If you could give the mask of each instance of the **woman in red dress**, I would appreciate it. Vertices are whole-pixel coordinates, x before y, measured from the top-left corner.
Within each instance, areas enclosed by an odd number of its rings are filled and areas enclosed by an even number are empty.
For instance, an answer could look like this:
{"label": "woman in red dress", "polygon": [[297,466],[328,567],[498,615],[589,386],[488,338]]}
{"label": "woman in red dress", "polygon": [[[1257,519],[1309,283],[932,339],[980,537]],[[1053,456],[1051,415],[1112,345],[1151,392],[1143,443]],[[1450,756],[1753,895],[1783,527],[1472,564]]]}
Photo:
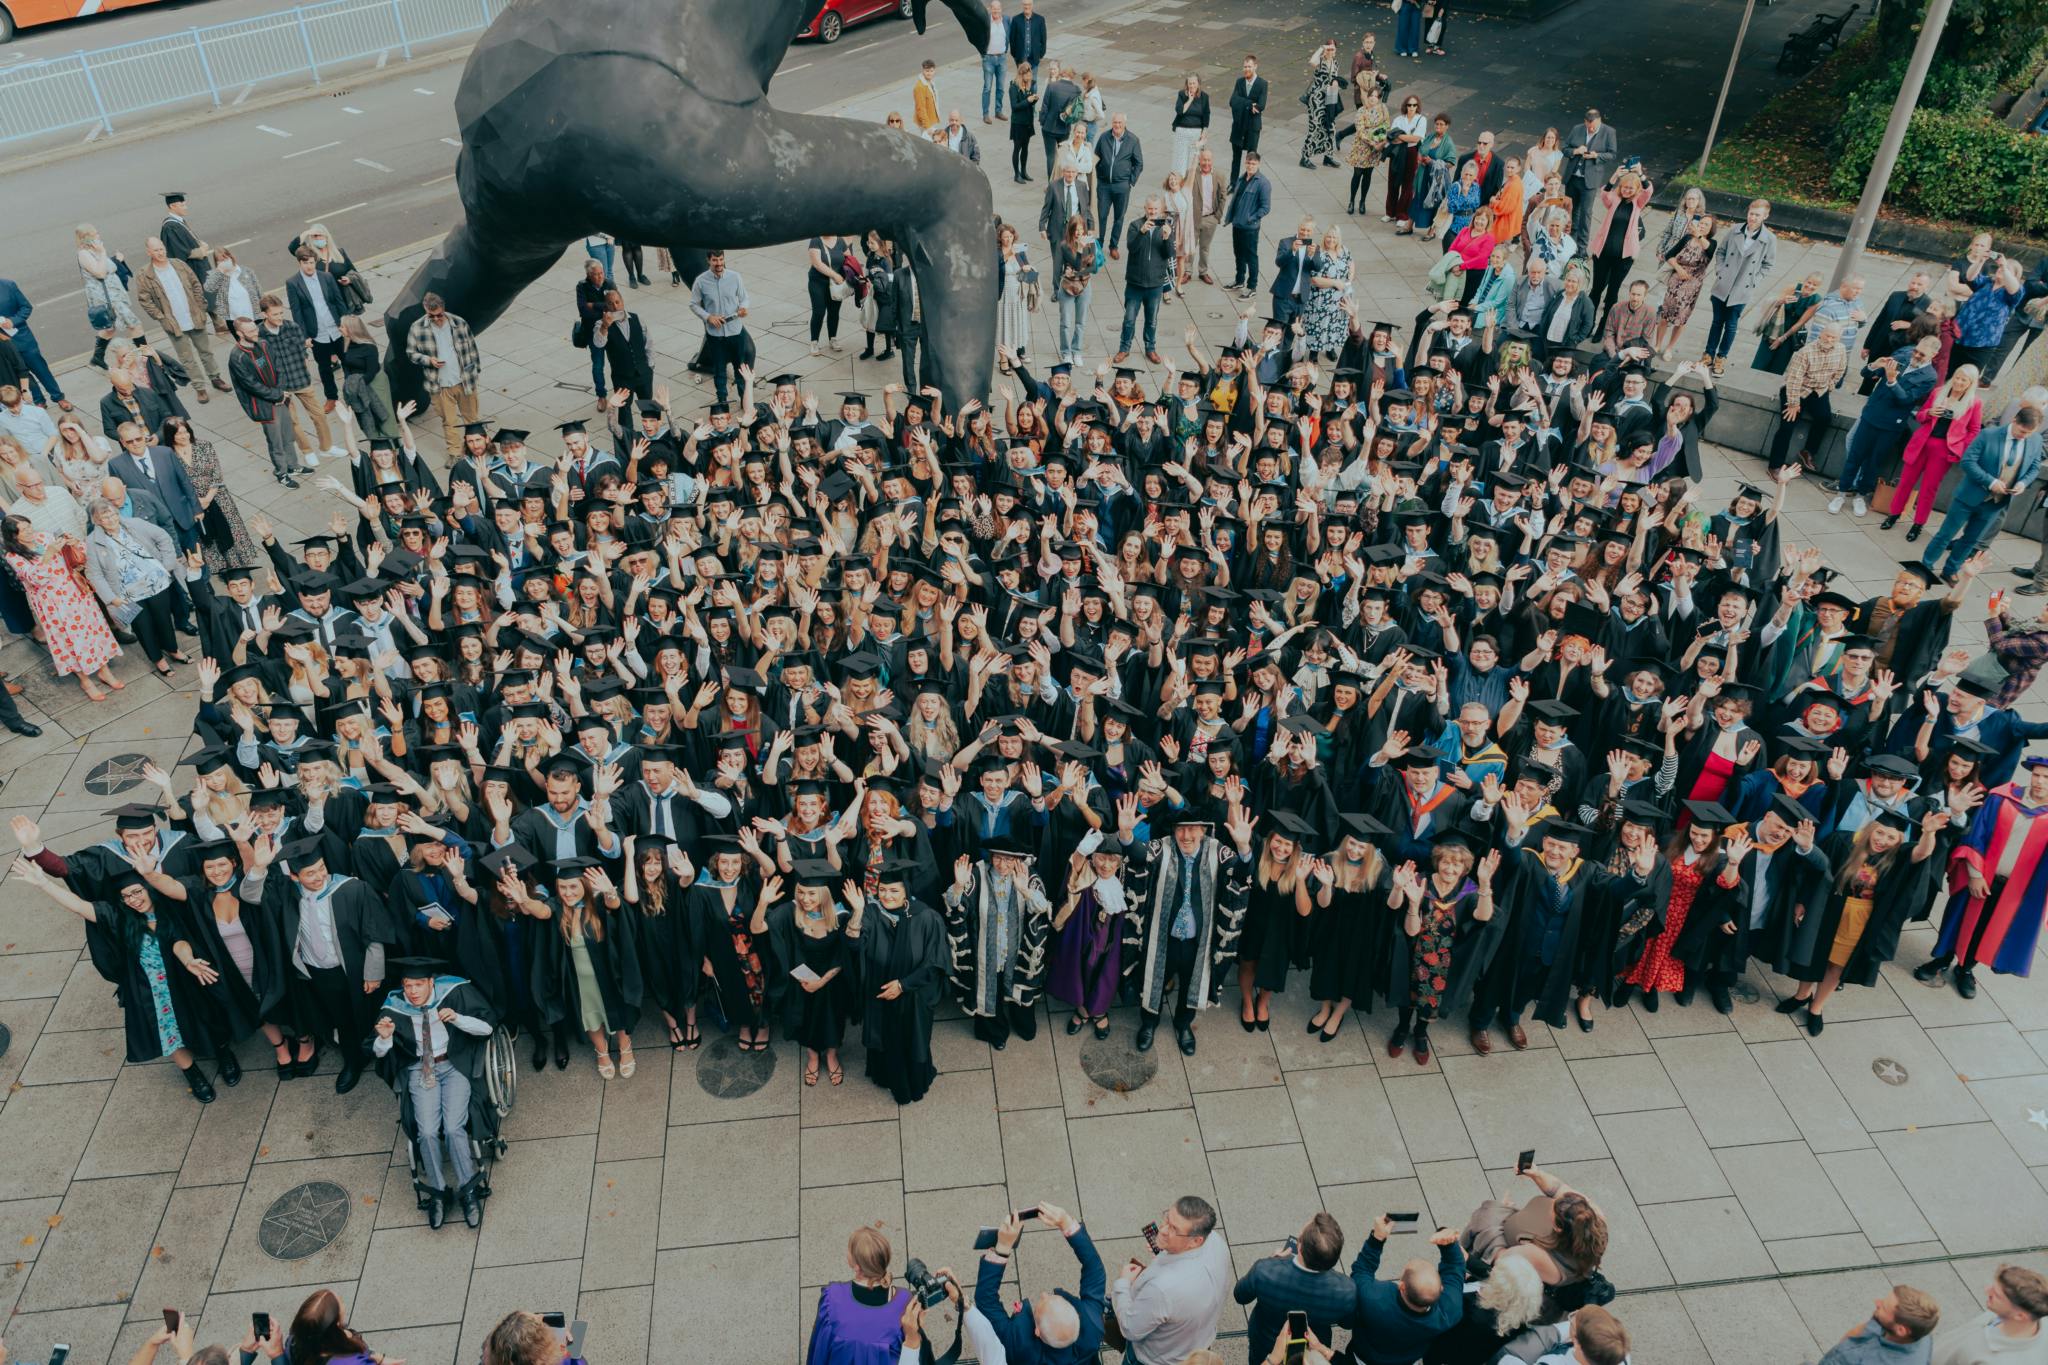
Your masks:
{"label": "woman in red dress", "polygon": [[1682,834],[1691,824],[1693,802],[1720,802],[1724,804],[1738,792],[1742,779],[1753,770],[1762,748],[1762,737],[1747,724],[1753,703],[1754,689],[1738,683],[1723,683],[1718,678],[1701,681],[1686,714],[1687,733],[1675,788],[1689,809],[1680,813],[1676,828]]}
{"label": "woman in red dress", "polygon": [[88,699],[102,702],[107,695],[94,686],[93,677],[116,691],[126,686],[114,676],[108,664],[122,653],[96,597],[77,575],[72,554],[79,544],[69,536],[58,537],[34,528],[23,516],[8,516],[0,533],[0,548],[22,587],[58,675],[75,675]]}
{"label": "woman in red dress", "polygon": [[1693,991],[1682,962],[1672,954],[1684,928],[1701,884],[1718,873],[1723,856],[1719,847],[1722,829],[1734,823],[1734,817],[1717,802],[1695,800],[1686,802],[1692,821],[1669,842],[1664,853],[1671,871],[1671,887],[1663,928],[1646,948],[1634,969],[1624,979],[1625,985],[1641,989],[1644,1009],[1656,1012],[1658,991],[1673,992],[1679,1005],[1689,1005]]}

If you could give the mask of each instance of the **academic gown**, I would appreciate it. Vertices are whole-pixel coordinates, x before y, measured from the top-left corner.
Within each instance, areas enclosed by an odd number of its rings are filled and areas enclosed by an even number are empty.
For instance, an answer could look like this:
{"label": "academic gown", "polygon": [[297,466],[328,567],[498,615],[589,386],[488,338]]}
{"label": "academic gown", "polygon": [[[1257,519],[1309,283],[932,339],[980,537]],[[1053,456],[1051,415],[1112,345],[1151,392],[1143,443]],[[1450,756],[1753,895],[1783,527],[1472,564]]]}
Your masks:
{"label": "academic gown", "polygon": [[[930,1044],[935,1009],[943,996],[950,957],[944,923],[936,912],[913,899],[896,918],[872,900],[863,915],[858,965],[861,1031],[867,1078],[889,1090],[899,1105],[922,1099],[936,1075]],[[890,981],[900,982],[903,992],[893,1001],[880,1000],[877,992]]]}
{"label": "academic gown", "polygon": [[[2024,804],[2025,786],[2019,785],[1991,793],[1976,811],[1969,830],[1952,854],[1947,872],[1951,891],[1935,950],[1937,955],[1953,954],[1976,938],[1980,918],[1991,916],[1976,949],[1976,959],[2000,974],[2029,975],[2048,899],[2048,817],[2036,818],[2021,837],[2015,823],[2020,816],[2036,814]],[[1999,894],[1987,904],[1969,894],[1967,871],[1978,868]],[[1994,875],[2007,842],[2023,837],[2011,874],[2002,880]]]}
{"label": "academic gown", "polygon": [[687,1010],[695,1005],[702,980],[701,969],[705,954],[695,935],[690,914],[688,889],[671,873],[663,873],[662,914],[650,913],[644,887],[637,902],[627,902],[625,918],[633,927],[646,996],[658,1007],[681,1024]]}
{"label": "academic gown", "polygon": [[[1899,937],[1908,918],[1931,896],[1939,865],[1937,854],[1917,863],[1910,858],[1918,838],[1908,831],[1907,842],[1898,849],[1888,872],[1878,880],[1865,927],[1843,970],[1842,983],[1863,986],[1874,985],[1882,965],[1896,955]],[[1856,835],[1836,832],[1819,845],[1831,871],[1824,900],[1817,913],[1810,909],[1807,917],[1814,930],[1805,945],[1805,954],[1786,974],[1796,980],[1818,982],[1823,978],[1848,896],[1835,885],[1834,874],[1848,861]]]}
{"label": "academic gown", "polygon": [[[795,902],[787,899],[771,907],[767,914],[768,940],[775,963],[767,982],[769,1007],[784,1035],[816,1049],[837,1046],[848,1008],[850,983],[857,974],[858,940],[848,940],[843,932],[846,914],[832,906],[832,929],[819,939],[798,929]],[[841,973],[816,991],[809,991],[791,974],[797,965],[806,963],[821,977],[837,966]]]}
{"label": "academic gown", "polygon": [[[406,933],[410,953],[440,959],[468,981],[501,1013],[512,1004],[486,906],[461,899],[444,873],[434,877],[408,867],[395,872],[386,898],[399,928]],[[452,922],[430,912],[437,906]]]}
{"label": "academic gown", "polygon": [[115,971],[111,972],[95,958],[95,965],[115,988],[123,1011],[127,1062],[144,1063],[167,1056],[159,1030],[158,1004],[141,957],[145,942],[153,940],[161,956],[169,1003],[181,1043],[199,1056],[211,1055],[213,1047],[203,986],[174,955],[173,944],[188,938],[182,918],[152,893],[156,905],[153,928],[149,918],[118,901],[95,901],[95,924],[113,946]]}
{"label": "academic gown", "polygon": [[[266,1022],[286,1022],[290,1016],[282,1003],[288,980],[291,945],[282,939],[277,923],[262,907],[239,900],[239,877],[224,888],[212,888],[200,874],[179,879],[188,897],[178,911],[196,956],[208,962],[219,974],[219,980],[204,992],[219,1036],[224,1042],[244,1038]],[[244,978],[227,949],[211,906],[217,893],[235,897],[239,921],[251,947],[253,981]]]}
{"label": "academic gown", "polygon": [[1609,957],[1605,945],[1593,945],[1602,920],[1594,905],[1599,897],[1618,893],[1629,897],[1642,888],[1631,873],[1611,874],[1583,859],[1576,863],[1565,891],[1559,932],[1548,962],[1542,962],[1535,951],[1535,939],[1546,916],[1537,901],[1549,876],[1536,851],[1524,849],[1515,857],[1514,908],[1515,932],[1500,945],[1504,971],[1489,975],[1489,984],[1500,992],[1495,1002],[1508,1008],[1533,1007],[1534,1018],[1561,1029],[1575,990],[1582,988],[1589,974],[1585,955],[1594,950],[1596,963]]}
{"label": "academic gown", "polygon": [[[383,902],[361,880],[331,873],[326,886],[342,961],[341,970],[351,984],[366,981],[365,966],[373,950],[404,944],[404,936]],[[288,962],[295,962],[301,922],[301,887],[297,880],[273,864],[266,873],[261,910],[277,925]],[[356,1021],[325,1021],[308,1012],[301,1012],[299,1032],[315,1032],[326,1024],[352,1028]],[[306,1003],[310,998],[295,965],[286,993]]]}
{"label": "academic gown", "polygon": [[[734,887],[733,909],[727,911],[719,887],[702,881],[688,889],[689,936],[711,966],[722,1015],[733,1025],[750,1029],[766,1026],[770,1021],[767,982],[777,969],[767,935],[751,935],[749,929],[758,891],[747,876]],[[748,936],[750,953],[745,961],[741,959],[735,933]]]}
{"label": "academic gown", "polygon": [[1612,1006],[1617,985],[1632,971],[1648,946],[1662,930],[1671,887],[1669,865],[1660,857],[1647,881],[1629,875],[1626,851],[1616,847],[1606,870],[1618,877],[1604,890],[1589,900],[1582,936],[1581,970],[1577,988]]}
{"label": "academic gown", "polygon": [[[1391,866],[1376,850],[1368,850],[1365,862],[1369,874],[1356,892],[1332,887],[1330,905],[1316,908],[1311,920],[1312,956],[1309,991],[1318,1002],[1349,1000],[1354,1007],[1370,1012],[1376,995],[1393,999],[1392,941],[1399,935],[1401,910],[1390,909],[1386,901],[1392,885]],[[1312,884],[1312,898],[1319,893],[1319,884]]]}
{"label": "academic gown", "polygon": [[[1773,929],[1791,929],[1797,907],[1806,907],[1801,913],[1816,913],[1826,887],[1828,864],[1817,846],[1803,855],[1789,838],[1770,858],[1766,876],[1764,915],[1760,927],[1753,931],[1750,924],[1759,850],[1754,850],[1740,862],[1736,887],[1721,886],[1726,869],[1702,883],[1699,895],[1712,893],[1716,914],[1702,915],[1698,897],[1679,944],[1680,956],[1686,960],[1689,975],[1698,970],[1712,979],[1728,980],[1741,975],[1750,955],[1769,963],[1778,961],[1776,942],[1785,935]],[[1720,925],[1733,922],[1734,933],[1723,933]]]}
{"label": "academic gown", "polygon": [[[614,1032],[630,1032],[638,1023],[644,996],[644,986],[632,932],[621,915],[609,916],[602,941],[588,936],[586,925],[586,948],[601,995],[607,1030]],[[531,990],[546,1025],[582,1033],[580,990],[571,952],[555,921],[546,922],[532,940]]]}

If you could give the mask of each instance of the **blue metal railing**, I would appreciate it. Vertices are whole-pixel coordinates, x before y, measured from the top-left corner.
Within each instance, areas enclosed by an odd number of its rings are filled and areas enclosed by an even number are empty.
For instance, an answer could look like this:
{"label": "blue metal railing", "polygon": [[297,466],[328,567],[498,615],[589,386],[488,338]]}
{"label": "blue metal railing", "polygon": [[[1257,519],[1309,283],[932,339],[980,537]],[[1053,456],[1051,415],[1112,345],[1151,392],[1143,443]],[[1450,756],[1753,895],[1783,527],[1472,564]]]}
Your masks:
{"label": "blue metal railing", "polygon": [[0,145],[69,130],[113,133],[118,121],[176,105],[209,101],[216,107],[234,103],[250,89],[265,82],[301,78],[317,85],[343,68],[414,56],[417,51],[482,31],[511,0],[326,0],[273,14],[186,30],[180,33],[15,66],[0,72]]}

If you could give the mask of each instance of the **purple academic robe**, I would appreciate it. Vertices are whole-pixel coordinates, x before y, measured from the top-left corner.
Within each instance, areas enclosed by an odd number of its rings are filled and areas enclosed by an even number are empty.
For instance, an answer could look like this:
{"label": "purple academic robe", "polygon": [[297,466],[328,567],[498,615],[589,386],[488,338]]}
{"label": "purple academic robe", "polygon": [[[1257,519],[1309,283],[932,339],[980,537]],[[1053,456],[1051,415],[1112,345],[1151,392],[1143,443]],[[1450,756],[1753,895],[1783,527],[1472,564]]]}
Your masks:
{"label": "purple academic robe", "polygon": [[1106,922],[1100,917],[1093,888],[1082,891],[1076,910],[1054,938],[1048,991],[1054,998],[1096,1017],[1106,1016],[1117,994],[1121,971],[1122,916],[1111,916]]}
{"label": "purple academic robe", "polygon": [[842,1281],[826,1285],[821,1295],[806,1365],[898,1365],[903,1337],[901,1319],[910,1291],[906,1288],[895,1293],[887,1304],[872,1308],[855,1300],[850,1282]]}

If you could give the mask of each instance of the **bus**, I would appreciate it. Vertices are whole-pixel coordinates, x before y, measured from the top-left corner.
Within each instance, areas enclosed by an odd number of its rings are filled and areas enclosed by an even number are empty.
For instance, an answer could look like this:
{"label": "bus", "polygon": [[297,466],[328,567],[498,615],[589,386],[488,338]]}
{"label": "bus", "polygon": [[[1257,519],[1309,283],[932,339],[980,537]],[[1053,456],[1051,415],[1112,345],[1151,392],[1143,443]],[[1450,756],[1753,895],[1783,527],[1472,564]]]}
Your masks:
{"label": "bus", "polygon": [[93,15],[157,3],[159,0],[0,0],[0,43],[12,41],[20,30]]}

